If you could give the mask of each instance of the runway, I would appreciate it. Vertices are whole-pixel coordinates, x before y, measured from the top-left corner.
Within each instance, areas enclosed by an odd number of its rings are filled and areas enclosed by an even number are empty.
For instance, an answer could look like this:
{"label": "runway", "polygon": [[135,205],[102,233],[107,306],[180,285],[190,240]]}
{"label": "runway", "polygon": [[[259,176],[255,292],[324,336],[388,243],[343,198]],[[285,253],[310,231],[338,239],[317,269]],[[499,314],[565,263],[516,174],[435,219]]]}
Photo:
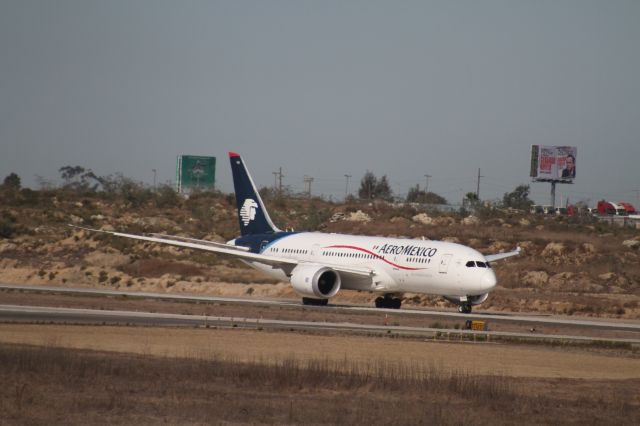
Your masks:
{"label": "runway", "polygon": [[303,330],[308,331],[312,330],[374,334],[388,334],[432,337],[437,334],[476,335],[528,339],[597,342],[611,342],[640,344],[640,339],[605,338],[578,336],[543,334],[534,335],[522,333],[442,329],[425,327],[387,326],[326,322],[293,321],[253,318],[237,318],[227,317],[122,311],[103,311],[99,310],[11,305],[0,305],[0,318],[4,321],[16,321],[90,324],[168,326],[215,327],[237,328]]}
{"label": "runway", "polygon": [[[333,306],[317,307],[303,306],[298,301],[252,299],[206,296],[179,295],[105,290],[64,288],[49,286],[32,286],[0,285],[0,290],[8,290],[49,294],[84,295],[99,297],[122,297],[137,299],[202,302],[217,304],[284,306],[291,310],[321,313],[326,312],[330,314],[317,316],[312,321],[242,316],[183,314],[160,312],[149,312],[115,309],[94,309],[16,304],[0,304],[0,322],[84,324],[203,327],[261,329],[378,335],[405,336],[449,339],[452,334],[461,339],[465,335],[467,340],[479,337],[489,340],[497,338],[574,342],[610,342],[640,344],[640,336],[632,332],[640,332],[640,324],[627,322],[574,320],[540,316],[503,315],[476,313],[472,315],[437,311],[412,309],[390,310],[358,306]],[[620,336],[571,335],[571,330],[552,334],[524,332],[522,327],[515,331],[479,331],[441,328],[436,325],[426,327],[414,325],[425,323],[427,317],[492,320],[492,323],[499,322],[538,324],[545,323],[582,328],[586,327],[625,332]],[[393,324],[354,323],[348,320],[349,316],[339,312],[363,312],[379,314],[387,310],[390,315],[402,315],[425,320],[414,321],[412,326]],[[246,309],[239,312],[257,315],[258,310]],[[309,319],[309,314],[305,314],[303,319]]]}
{"label": "runway", "polygon": [[[468,319],[525,324],[534,327],[541,324],[557,326],[586,327],[592,329],[599,329],[640,332],[640,322],[635,322],[611,320],[607,321],[584,319],[560,318],[554,316],[540,315],[501,314],[477,312],[470,314],[463,314],[456,312],[440,311],[421,309],[382,309],[373,307],[336,305],[331,304],[323,307],[304,306],[305,309],[327,310],[332,309],[345,312],[373,312],[378,313],[387,311],[391,314],[422,316],[433,318],[468,320]],[[183,301],[248,305],[283,306],[294,308],[304,307],[298,300],[287,300],[240,298],[212,296],[181,295],[175,294],[88,289],[47,286],[31,286],[4,284],[0,284],[0,289],[50,293],[119,297],[176,301]],[[140,319],[132,317],[130,322],[140,321]],[[428,329],[432,332],[439,329]],[[165,317],[162,321],[169,321]],[[93,317],[99,315],[95,313]]]}

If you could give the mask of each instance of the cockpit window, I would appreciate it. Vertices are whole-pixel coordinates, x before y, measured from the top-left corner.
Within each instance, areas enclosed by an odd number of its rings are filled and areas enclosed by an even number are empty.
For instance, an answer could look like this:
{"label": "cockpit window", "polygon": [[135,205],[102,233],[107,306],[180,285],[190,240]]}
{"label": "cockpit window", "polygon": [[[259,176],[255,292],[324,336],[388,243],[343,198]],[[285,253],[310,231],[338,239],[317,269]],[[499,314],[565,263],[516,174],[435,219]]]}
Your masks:
{"label": "cockpit window", "polygon": [[466,263],[466,267],[476,267],[487,268],[491,268],[489,262],[475,261],[469,261]]}

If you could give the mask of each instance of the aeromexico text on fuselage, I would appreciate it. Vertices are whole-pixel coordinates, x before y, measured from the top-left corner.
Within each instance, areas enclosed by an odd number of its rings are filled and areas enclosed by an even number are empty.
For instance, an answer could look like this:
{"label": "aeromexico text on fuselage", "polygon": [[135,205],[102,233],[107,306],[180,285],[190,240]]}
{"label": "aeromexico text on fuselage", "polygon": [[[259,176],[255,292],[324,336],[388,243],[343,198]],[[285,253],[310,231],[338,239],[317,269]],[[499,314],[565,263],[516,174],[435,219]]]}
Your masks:
{"label": "aeromexico text on fuselage", "polygon": [[423,247],[415,245],[401,245],[385,244],[381,246],[374,246],[373,250],[383,254],[388,254],[403,255],[413,257],[422,257],[429,258],[434,257],[437,252],[438,248]]}
{"label": "aeromexico text on fuselage", "polygon": [[[437,254],[438,248],[428,247],[410,244],[404,245],[398,245],[385,243],[381,245],[375,245],[371,248],[374,254],[365,249],[358,247],[349,247],[357,250],[366,251],[372,254],[381,255],[401,255],[413,257],[421,257],[429,259],[434,257]],[[265,247],[285,237],[298,234],[297,232],[280,232],[271,234],[256,234],[239,237],[235,240],[235,244],[243,246],[250,247],[252,252],[259,253],[263,251]],[[340,248],[347,248],[346,246]]]}

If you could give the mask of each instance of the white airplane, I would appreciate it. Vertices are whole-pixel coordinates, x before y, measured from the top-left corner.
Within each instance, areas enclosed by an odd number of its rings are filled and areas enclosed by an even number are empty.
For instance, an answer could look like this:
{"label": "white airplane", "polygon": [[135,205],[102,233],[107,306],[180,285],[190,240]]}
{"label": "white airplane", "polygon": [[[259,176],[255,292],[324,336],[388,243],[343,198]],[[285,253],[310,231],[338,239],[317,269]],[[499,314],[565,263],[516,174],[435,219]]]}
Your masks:
{"label": "white airplane", "polygon": [[496,277],[490,266],[490,262],[518,255],[520,250],[484,256],[472,248],[458,244],[440,241],[388,238],[314,232],[284,232],[274,225],[240,155],[229,152],[233,177],[241,236],[225,243],[158,234],[145,236],[91,229],[121,237],[219,253],[235,256],[250,266],[281,280],[289,281],[296,293],[300,295],[304,304],[324,305],[342,289],[368,291],[383,294],[374,301],[377,308],[400,308],[401,299],[393,296],[405,292],[439,295],[457,305],[460,312],[470,313],[473,305],[478,305],[486,300],[490,291],[496,286]]}

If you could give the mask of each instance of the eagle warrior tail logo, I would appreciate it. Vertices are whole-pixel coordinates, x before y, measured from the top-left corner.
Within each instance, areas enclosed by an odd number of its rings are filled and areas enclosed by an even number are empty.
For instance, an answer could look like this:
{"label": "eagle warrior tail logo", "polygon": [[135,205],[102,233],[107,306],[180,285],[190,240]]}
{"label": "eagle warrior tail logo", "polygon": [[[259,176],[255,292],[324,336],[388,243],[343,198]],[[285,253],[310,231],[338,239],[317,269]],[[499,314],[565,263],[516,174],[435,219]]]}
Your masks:
{"label": "eagle warrior tail logo", "polygon": [[245,227],[251,221],[255,219],[256,213],[256,209],[259,207],[256,201],[252,199],[246,199],[243,204],[240,210],[240,216]]}

